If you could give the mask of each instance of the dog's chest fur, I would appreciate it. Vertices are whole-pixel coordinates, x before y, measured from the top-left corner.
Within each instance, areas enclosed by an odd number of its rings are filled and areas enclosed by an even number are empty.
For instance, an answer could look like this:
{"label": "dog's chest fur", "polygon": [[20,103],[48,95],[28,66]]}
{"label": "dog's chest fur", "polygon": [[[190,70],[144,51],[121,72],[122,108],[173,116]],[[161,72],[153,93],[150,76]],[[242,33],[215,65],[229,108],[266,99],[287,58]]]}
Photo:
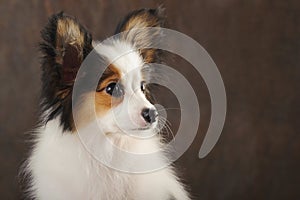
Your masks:
{"label": "dog's chest fur", "polygon": [[[174,191],[180,194],[182,189],[173,174],[170,168],[165,169],[155,172],[144,174],[131,174],[118,171],[105,166],[91,156],[82,145],[78,135],[74,134],[68,134],[62,133],[58,120],[52,120],[46,126],[37,131],[39,135],[27,166],[28,173],[31,173],[31,189],[38,199],[92,199],[109,199],[113,200],[130,199],[169,199]],[[130,144],[130,149],[139,151],[142,147],[151,149],[158,145],[156,140],[149,140],[148,144],[137,145],[134,148],[134,142],[124,142],[123,145]],[[106,155],[113,157],[113,152],[111,155]]]}

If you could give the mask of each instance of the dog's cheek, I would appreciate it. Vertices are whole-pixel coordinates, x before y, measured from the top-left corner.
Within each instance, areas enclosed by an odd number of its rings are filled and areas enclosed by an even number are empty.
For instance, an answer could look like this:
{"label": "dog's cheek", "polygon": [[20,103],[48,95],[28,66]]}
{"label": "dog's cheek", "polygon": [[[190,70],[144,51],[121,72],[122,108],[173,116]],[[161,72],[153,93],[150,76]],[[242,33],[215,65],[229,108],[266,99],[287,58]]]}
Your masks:
{"label": "dog's cheek", "polygon": [[104,92],[100,92],[95,94],[95,107],[96,113],[98,117],[103,117],[107,112],[111,110],[113,106],[116,106],[116,104],[119,104],[118,100],[113,99],[112,96],[109,95]]}
{"label": "dog's cheek", "polygon": [[107,94],[104,92],[90,92],[83,95],[82,96],[76,106],[74,110],[74,115],[76,115],[75,120],[76,128],[79,129],[83,127],[96,120],[96,118],[100,118],[106,115],[113,106],[112,100],[111,96]]}

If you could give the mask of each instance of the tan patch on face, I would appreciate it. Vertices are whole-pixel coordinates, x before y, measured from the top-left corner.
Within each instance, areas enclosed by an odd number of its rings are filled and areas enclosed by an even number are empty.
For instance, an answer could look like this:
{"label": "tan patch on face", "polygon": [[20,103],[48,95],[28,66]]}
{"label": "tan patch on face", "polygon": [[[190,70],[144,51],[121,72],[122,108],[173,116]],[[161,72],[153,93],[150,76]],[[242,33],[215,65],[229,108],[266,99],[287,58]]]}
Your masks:
{"label": "tan patch on face", "polygon": [[[87,125],[88,123],[94,120],[94,111],[97,117],[101,117],[105,115],[111,108],[116,106],[120,104],[122,102],[123,98],[123,97],[118,98],[114,97],[107,93],[105,89],[110,83],[115,82],[117,83],[121,78],[121,74],[118,69],[114,66],[110,65],[105,71],[102,76],[99,83],[97,91],[92,91],[85,94],[83,96],[78,104],[77,109],[78,121],[76,121],[77,130],[80,127]],[[92,109],[95,108],[95,110]]]}
{"label": "tan patch on face", "polygon": [[121,78],[121,74],[117,68],[112,65],[110,65],[106,71],[104,73],[105,79],[101,80],[99,86],[98,84],[98,88],[100,91],[95,93],[95,105],[97,116],[101,117],[103,115],[109,110],[113,107],[116,106],[122,102],[123,98],[123,97],[118,98],[114,97],[107,93],[105,89],[109,84],[114,82],[117,83]]}

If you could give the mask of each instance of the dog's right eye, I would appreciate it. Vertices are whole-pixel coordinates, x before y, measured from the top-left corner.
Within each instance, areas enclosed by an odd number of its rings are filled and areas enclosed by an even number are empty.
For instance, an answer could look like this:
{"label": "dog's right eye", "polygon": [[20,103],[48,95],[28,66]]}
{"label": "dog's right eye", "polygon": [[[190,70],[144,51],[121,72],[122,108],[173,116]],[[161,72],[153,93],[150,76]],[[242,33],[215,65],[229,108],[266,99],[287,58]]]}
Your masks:
{"label": "dog's right eye", "polygon": [[124,91],[121,85],[114,82],[109,84],[108,84],[106,88],[105,89],[106,93],[110,94],[111,96],[116,97],[118,98],[123,96],[124,95]]}

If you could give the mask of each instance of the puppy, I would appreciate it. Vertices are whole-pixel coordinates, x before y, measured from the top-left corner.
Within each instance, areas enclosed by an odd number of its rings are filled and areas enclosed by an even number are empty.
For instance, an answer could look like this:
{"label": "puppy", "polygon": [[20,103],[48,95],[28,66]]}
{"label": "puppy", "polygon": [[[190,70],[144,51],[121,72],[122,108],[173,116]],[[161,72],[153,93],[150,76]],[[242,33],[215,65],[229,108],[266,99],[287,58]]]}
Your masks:
{"label": "puppy", "polygon": [[[160,29],[163,25],[164,19],[162,8],[157,9],[143,9],[134,11],[126,16],[117,27],[116,34],[120,34],[101,44],[93,40],[91,34],[74,18],[63,13],[53,15],[42,32],[41,51],[43,55],[42,64],[42,92],[40,125],[34,132],[34,144],[30,156],[25,163],[23,169],[23,175],[30,180],[26,191],[29,198],[45,200],[122,200],[126,199],[133,200],[184,200],[191,199],[177,177],[172,167],[168,165],[168,158],[162,150],[162,139],[159,133],[159,118],[158,113],[151,100],[151,94],[147,85],[149,74],[149,63],[161,63],[161,51],[146,46],[152,44],[156,37],[160,37]],[[146,159],[148,154],[154,155]],[[135,157],[130,155],[143,155]],[[155,30],[151,32],[149,27]]]}

